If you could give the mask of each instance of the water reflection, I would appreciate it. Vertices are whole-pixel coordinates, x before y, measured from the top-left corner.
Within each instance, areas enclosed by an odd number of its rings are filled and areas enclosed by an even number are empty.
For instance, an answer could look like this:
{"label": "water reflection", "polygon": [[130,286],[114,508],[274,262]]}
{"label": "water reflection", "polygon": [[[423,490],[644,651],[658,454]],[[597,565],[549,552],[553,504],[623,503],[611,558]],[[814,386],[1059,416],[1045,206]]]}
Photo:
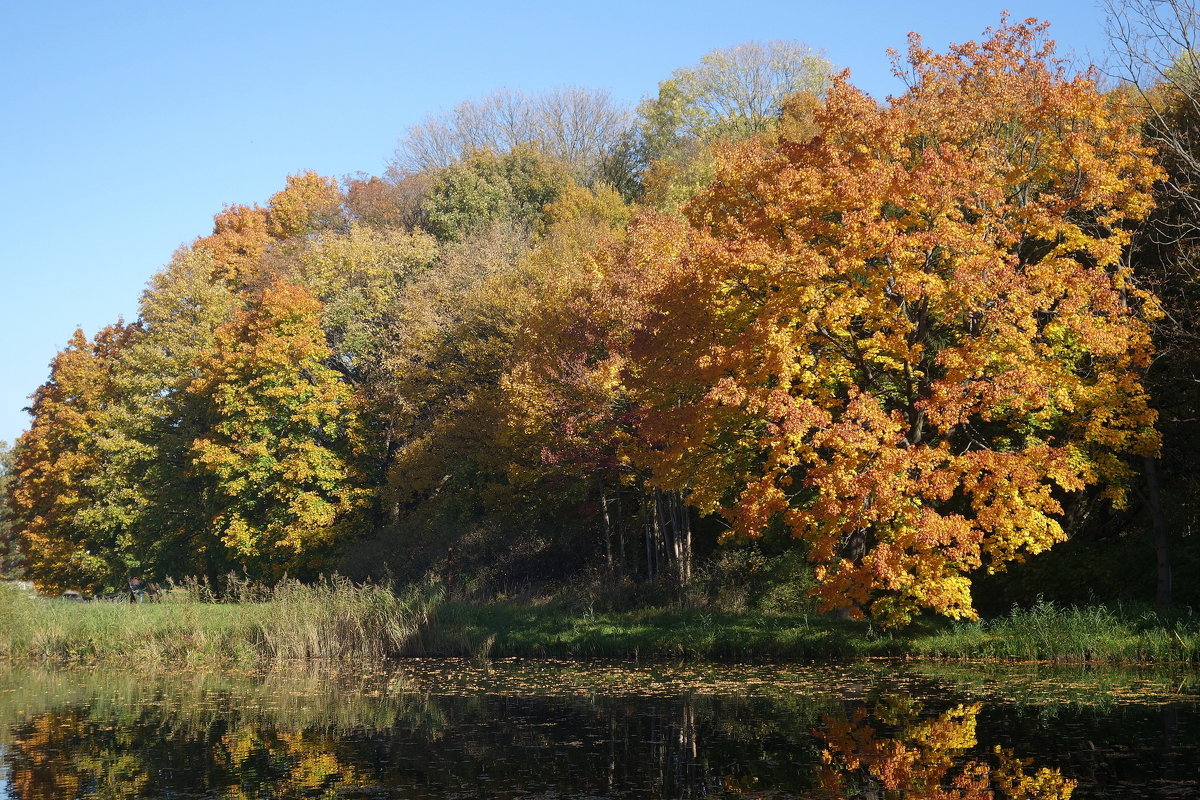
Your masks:
{"label": "water reflection", "polygon": [[567,664],[499,665],[487,671],[462,662],[422,662],[405,669],[377,669],[352,674],[295,668],[262,674],[136,674],[98,671],[0,671],[0,796],[46,800],[78,798],[553,797],[985,799],[1129,796],[1200,796],[1200,717],[1193,697],[1173,695],[1155,706],[1124,702],[1104,709],[1089,705],[989,699],[977,684],[886,668],[637,669],[615,666],[583,670]]}
{"label": "water reflection", "polygon": [[824,714],[818,734],[825,744],[820,772],[823,794],[832,797],[881,797],[892,791],[912,800],[991,798],[998,792],[1005,797],[1044,800],[1065,800],[1071,796],[1077,784],[1052,767],[1032,767],[1033,759],[1020,759],[1011,748],[994,747],[994,759],[984,759],[971,756],[978,750],[977,721],[983,703],[960,704],[931,716],[924,713],[924,704],[910,696],[883,696],[869,709],[860,703],[841,716]]}

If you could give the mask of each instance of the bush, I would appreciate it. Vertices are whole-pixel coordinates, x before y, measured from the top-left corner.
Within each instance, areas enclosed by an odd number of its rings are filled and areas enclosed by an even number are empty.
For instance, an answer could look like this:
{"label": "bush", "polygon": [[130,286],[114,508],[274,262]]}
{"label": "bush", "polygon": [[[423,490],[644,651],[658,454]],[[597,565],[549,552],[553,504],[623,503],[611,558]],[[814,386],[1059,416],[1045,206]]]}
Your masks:
{"label": "bush", "polygon": [[745,543],[720,548],[711,560],[697,571],[685,594],[685,603],[694,607],[708,607],[731,613],[754,611],[779,614],[801,614],[814,612],[817,604],[808,596],[815,583],[811,567],[802,553],[794,548],[772,555],[756,543]]}

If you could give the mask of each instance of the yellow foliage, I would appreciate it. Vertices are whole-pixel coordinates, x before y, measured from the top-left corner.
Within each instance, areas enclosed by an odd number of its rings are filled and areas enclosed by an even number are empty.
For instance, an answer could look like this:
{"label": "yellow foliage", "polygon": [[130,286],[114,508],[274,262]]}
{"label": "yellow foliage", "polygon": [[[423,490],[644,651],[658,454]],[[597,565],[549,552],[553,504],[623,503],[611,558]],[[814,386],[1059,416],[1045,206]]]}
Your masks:
{"label": "yellow foliage", "polygon": [[973,617],[968,576],[1062,541],[1060,496],[1100,482],[1119,503],[1128,472],[1121,455],[1154,453],[1158,445],[1154,413],[1139,379],[1151,356],[1147,321],[1154,302],[1132,287],[1120,259],[1131,225],[1147,213],[1158,171],[1140,134],[1136,108],[1098,92],[1091,75],[1067,76],[1039,24],[1001,25],[986,42],[958,45],[942,56],[910,43],[911,90],[883,107],[840,78],[794,139],[774,134],[716,149],[716,179],[686,207],[686,232],[660,222],[633,226],[622,281],[637,281],[645,304],[627,373],[630,392],[645,411],[631,456],[661,488],[684,490],[701,511],[719,511],[732,525],[731,535],[758,536],[777,519],[810,544],[825,607],[870,613],[883,624],[900,624],[926,608],[953,617]]}

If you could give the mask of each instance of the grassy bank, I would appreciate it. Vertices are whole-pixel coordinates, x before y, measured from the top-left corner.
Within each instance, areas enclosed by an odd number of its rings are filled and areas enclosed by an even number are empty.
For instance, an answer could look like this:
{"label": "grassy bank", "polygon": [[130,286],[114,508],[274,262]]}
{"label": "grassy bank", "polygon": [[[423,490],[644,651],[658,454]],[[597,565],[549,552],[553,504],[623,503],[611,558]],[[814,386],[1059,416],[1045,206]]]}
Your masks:
{"label": "grassy bank", "polygon": [[929,621],[901,632],[881,633],[870,625],[818,615],[726,614],[695,610],[669,611],[657,609],[605,614],[581,614],[554,607],[538,608],[515,604],[473,605],[451,603],[442,608],[429,645],[445,655],[508,656],[666,660],[677,659],[770,661],[878,657],[897,657],[960,660],[980,659],[1072,663],[1200,663],[1200,617],[1189,613],[1159,614],[1149,610],[1099,606],[1063,608],[1046,603],[990,621],[954,623],[943,620]]}
{"label": "grassy bank", "polygon": [[983,659],[1085,663],[1091,662],[1156,663],[1177,662],[1200,663],[1200,616],[1189,611],[1160,613],[1147,608],[1099,605],[1063,607],[1048,603],[1039,603],[1029,609],[1015,609],[1008,615],[993,620],[945,625],[912,638],[908,652],[917,657],[948,659]]}
{"label": "grassy bank", "polygon": [[259,662],[280,659],[368,660],[398,655],[416,647],[428,631],[441,594],[427,586],[396,594],[382,587],[356,585],[339,579],[310,587],[288,581],[247,601],[222,603],[206,602],[196,591],[169,592],[162,603],[78,602],[33,597],[6,586],[0,588],[0,657],[16,661],[126,661],[139,665],[159,663],[205,664]]}
{"label": "grassy bank", "polygon": [[1045,603],[995,620],[969,623],[928,622],[899,633],[881,633],[869,625],[822,615],[777,615],[689,609],[650,609],[605,613],[580,612],[563,606],[525,602],[486,603],[444,602],[436,586],[424,586],[401,592],[334,579],[312,587],[289,582],[240,602],[208,603],[194,592],[175,592],[159,604],[83,603],[35,598],[0,586],[0,658],[16,661],[128,661],[132,663],[259,663],[281,659],[325,659],[357,662],[410,655],[587,659],[773,661],[901,657],[1092,663],[1200,663],[1200,616],[1105,606],[1064,608]]}
{"label": "grassy bank", "polygon": [[515,603],[476,604],[453,602],[443,605],[429,640],[429,649],[437,655],[585,659],[756,661],[832,659],[901,654],[899,641],[874,635],[865,624],[821,616],[727,613],[705,610],[647,609],[605,613],[580,612],[558,606]]}

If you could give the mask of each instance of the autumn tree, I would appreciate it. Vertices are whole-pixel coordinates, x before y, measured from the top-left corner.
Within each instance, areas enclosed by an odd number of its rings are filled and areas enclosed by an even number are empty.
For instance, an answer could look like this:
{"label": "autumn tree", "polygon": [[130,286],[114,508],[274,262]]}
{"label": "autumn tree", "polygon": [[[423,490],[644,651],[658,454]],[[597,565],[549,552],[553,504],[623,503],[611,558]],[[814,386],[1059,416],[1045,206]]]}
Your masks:
{"label": "autumn tree", "polygon": [[118,354],[137,336],[138,328],[119,323],[101,330],[91,341],[79,329],[51,363],[50,378],[33,394],[31,427],[18,439],[9,492],[13,529],[20,548],[26,555],[26,572],[42,592],[56,594],[69,588],[93,593],[111,585],[113,575],[122,573],[127,553],[110,529],[96,519],[98,486],[104,484],[107,465],[96,443],[96,434],[109,424],[108,416],[114,399],[113,370]]}
{"label": "autumn tree", "polygon": [[576,187],[547,207],[548,232],[528,258],[541,277],[535,304],[522,321],[510,368],[502,378],[506,422],[511,450],[509,474],[514,483],[536,486],[543,493],[561,492],[569,485],[581,498],[598,502],[606,560],[610,567],[626,552],[621,523],[615,512],[620,503],[611,503],[627,475],[626,465],[621,463],[621,442],[629,427],[621,424],[624,399],[621,375],[627,326],[608,282],[611,266],[618,258],[631,211],[612,188],[593,190]]}
{"label": "autumn tree", "polygon": [[[557,353],[539,353],[540,348],[556,348],[570,337],[552,333],[549,318],[563,322],[579,307],[558,304],[598,277],[592,270],[613,247],[631,213],[619,195],[609,188],[568,185],[542,210],[537,232],[523,225],[497,223],[441,247],[435,264],[404,288],[395,310],[388,385],[394,392],[388,404],[398,442],[391,463],[388,496],[404,534],[396,536],[396,550],[424,548],[429,557],[445,557],[449,546],[457,548],[455,558],[496,576],[517,560],[543,570],[569,561],[572,569],[599,549],[599,517],[591,512],[598,488],[595,465],[583,463],[609,446],[607,441],[586,442],[586,431],[558,436],[570,424],[553,410],[587,398],[556,396],[581,387],[539,386],[542,373],[525,368],[534,358],[556,359]],[[470,553],[457,544],[473,531]]]}
{"label": "autumn tree", "polygon": [[521,321],[533,297],[521,284],[532,277],[521,265],[529,247],[527,231],[499,224],[444,247],[434,268],[405,287],[395,310],[394,328],[388,357],[390,368],[388,407],[401,440],[390,467],[390,492],[405,504],[440,486],[450,493],[481,473],[500,474],[505,454],[497,441],[501,406],[498,396],[500,378],[508,369]]}
{"label": "autumn tree", "polygon": [[228,566],[196,506],[203,489],[187,471],[193,439],[208,427],[208,421],[185,391],[198,374],[196,363],[213,345],[215,328],[228,321],[237,303],[207,249],[182,249],[143,294],[138,325],[104,330],[92,345],[78,335],[53,364],[51,379],[34,398],[34,423],[25,441],[29,446],[21,492],[23,512],[28,517],[28,546],[40,583],[51,589],[77,588],[92,591],[123,586],[130,572],[153,578],[213,573]]}
{"label": "autumn tree", "polygon": [[285,188],[273,195],[268,201],[267,218],[267,232],[278,241],[326,230],[342,230],[346,226],[343,208],[343,196],[336,180],[321,176],[311,170],[287,177]]}
{"label": "autumn tree", "polygon": [[636,458],[639,423],[644,412],[631,388],[654,377],[644,373],[632,347],[656,310],[659,291],[672,273],[662,267],[677,258],[686,230],[677,217],[644,216],[628,227],[633,209],[624,206],[623,214],[599,213],[603,192],[589,203],[569,194],[548,208],[548,217],[556,220],[530,259],[545,266],[540,298],[524,327],[513,368],[505,378],[515,468],[522,479],[540,479],[546,487],[567,481],[596,504],[596,526],[602,529],[606,564],[652,579],[672,578],[682,586],[692,576],[692,513],[682,489],[654,483],[647,463]]}
{"label": "autumn tree", "polygon": [[204,249],[212,255],[216,274],[228,281],[234,288],[243,288],[260,277],[261,261],[271,247],[283,241],[321,230],[344,228],[346,221],[342,204],[344,199],[336,182],[309,171],[287,177],[286,187],[271,197],[267,207],[236,205],[229,206],[215,216],[213,234],[197,239],[191,246],[195,249]]}
{"label": "autumn tree", "polygon": [[413,173],[400,176],[393,180],[360,174],[346,180],[345,191],[345,204],[348,218],[373,228],[423,228],[425,223],[424,212],[421,205],[431,179],[429,173]]}
{"label": "autumn tree", "polygon": [[209,236],[200,238],[194,243],[195,247],[205,249],[212,254],[221,276],[232,283],[237,283],[255,272],[259,260],[265,252],[271,241],[267,228],[266,211],[256,206],[231,205],[215,216],[213,231]]}
{"label": "autumn tree", "polygon": [[636,458],[663,488],[686,490],[698,509],[722,513],[736,535],[755,536],[780,523],[809,545],[824,603],[896,624],[927,608],[954,617],[973,616],[969,575],[1051,547],[1065,536],[1059,519],[1064,495],[1098,483],[1119,504],[1130,473],[1124,455],[1154,452],[1158,440],[1140,377],[1148,362],[1150,298],[1136,290],[1120,260],[1130,224],[1150,210],[1150,186],[1159,175],[1139,134],[1137,113],[1127,101],[1098,93],[1092,74],[1068,76],[1039,24],[1032,21],[994,29],[987,40],[934,54],[913,35],[907,61],[908,91],[883,108],[840,76],[812,120],[819,135],[804,142],[755,140],[721,150],[716,181],[689,207],[685,245],[670,220],[644,223],[640,253],[681,254],[675,259],[632,259],[657,268],[655,306],[636,344],[636,394],[647,409]]}
{"label": "autumn tree", "polygon": [[[382,435],[386,416],[362,410],[361,399],[377,392],[387,374],[380,366],[399,289],[432,260],[436,247],[433,237],[396,228],[374,229],[348,218],[338,183],[311,173],[298,174],[262,208],[228,209],[217,217],[215,234],[179,251],[143,294],[138,324],[90,343],[80,338],[61,354],[35,411],[35,430],[28,435],[30,467],[20,483],[30,542],[46,587],[96,589],[121,585],[131,571],[155,578],[200,574],[213,578],[245,565],[265,576],[277,568],[317,564],[363,504],[370,484],[381,485],[389,446],[386,435],[348,445],[363,412]],[[291,563],[272,542],[238,549],[229,545],[229,506],[232,496],[262,512],[248,523],[265,526],[248,536],[291,538]],[[278,303],[262,311],[262,297],[279,297],[271,284],[281,278],[301,284],[319,297],[302,300],[300,315],[315,327],[299,331]],[[270,363],[272,347],[293,357],[294,395],[256,396],[245,384],[285,383],[286,364]],[[259,415],[283,415],[274,423],[259,421],[277,437],[258,439],[246,406],[237,406],[238,393]],[[255,446],[271,451],[276,467],[237,459]],[[238,341],[233,319],[241,311],[244,337]],[[325,519],[335,519],[329,532],[315,532]],[[258,482],[253,490],[242,491],[250,473]],[[306,434],[299,419],[318,419]],[[280,504],[290,506],[292,517],[276,513]],[[334,422],[336,405],[348,406]],[[282,328],[268,334],[273,319]],[[248,325],[246,313],[262,324]]]}
{"label": "autumn tree", "polygon": [[354,531],[371,499],[356,466],[354,450],[363,444],[354,394],[326,362],[331,355],[320,326],[321,305],[306,289],[278,282],[264,290],[251,307],[217,330],[215,348],[198,362],[200,373],[187,390],[206,407],[212,426],[192,443],[191,454],[195,474],[209,483],[199,501],[210,515],[209,522],[235,560],[259,577],[277,577],[289,570],[306,574],[322,564],[334,545]]}

